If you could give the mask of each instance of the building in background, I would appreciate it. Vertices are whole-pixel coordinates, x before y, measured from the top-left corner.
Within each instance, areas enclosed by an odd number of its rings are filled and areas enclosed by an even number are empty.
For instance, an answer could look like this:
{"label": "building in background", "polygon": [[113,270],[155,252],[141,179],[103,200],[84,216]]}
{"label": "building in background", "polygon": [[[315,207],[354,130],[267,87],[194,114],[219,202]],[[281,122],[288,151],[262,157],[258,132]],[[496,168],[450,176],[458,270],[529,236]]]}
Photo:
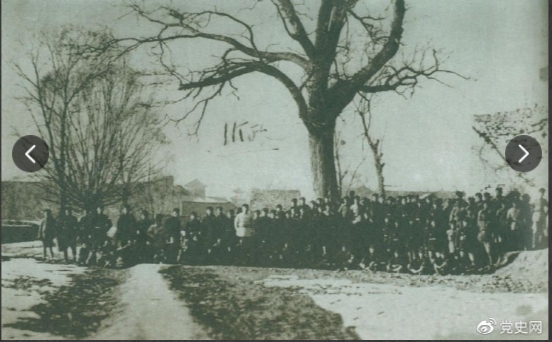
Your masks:
{"label": "building in background", "polygon": [[[207,206],[221,206],[227,210],[237,207],[225,198],[206,196],[206,186],[196,179],[183,186],[174,184],[174,176],[164,176],[148,181],[135,183],[132,188],[128,203],[134,209],[134,214],[138,217],[140,211],[146,209],[152,217],[159,213],[167,215],[175,208],[180,208],[182,215],[188,216],[193,211],[197,211],[199,215],[203,215]],[[40,220],[43,216],[43,209],[48,208],[52,210],[54,215],[58,215],[58,206],[54,203],[46,201],[40,195],[42,190],[38,182],[27,178],[1,182],[2,202],[2,220]],[[105,207],[105,213],[115,222],[119,215],[121,204]],[[78,217],[82,211],[78,208],[74,208],[75,213]]]}
{"label": "building in background", "polygon": [[298,190],[278,190],[256,189],[252,189],[250,197],[250,205],[252,210],[260,210],[266,207],[271,209],[275,209],[276,205],[281,204],[286,211],[290,207],[292,199],[299,199],[301,196],[301,192]]}
{"label": "building in background", "polygon": [[226,211],[238,209],[236,205],[232,203],[227,199],[222,197],[210,197],[206,196],[206,190],[207,186],[197,179],[195,179],[183,186],[186,193],[180,200],[180,207],[181,215],[187,219],[192,212],[196,212],[200,217],[204,216],[206,210],[209,206],[214,208],[221,207]]}

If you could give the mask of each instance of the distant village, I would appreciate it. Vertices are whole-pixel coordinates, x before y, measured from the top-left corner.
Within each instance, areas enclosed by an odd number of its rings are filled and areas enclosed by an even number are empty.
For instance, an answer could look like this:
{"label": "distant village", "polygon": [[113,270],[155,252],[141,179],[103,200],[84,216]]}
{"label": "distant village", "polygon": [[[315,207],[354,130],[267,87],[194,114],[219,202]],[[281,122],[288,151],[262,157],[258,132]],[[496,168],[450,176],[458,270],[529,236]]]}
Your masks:
{"label": "distant village", "polygon": [[[230,198],[207,196],[207,185],[196,179],[182,186],[175,184],[173,176],[165,176],[153,181],[137,183],[133,188],[129,204],[136,209],[145,209],[152,213],[168,213],[174,208],[179,208],[182,216],[188,217],[193,211],[203,214],[207,206],[216,207],[221,206],[226,211],[237,208],[247,202],[253,210],[259,210],[265,207],[274,207],[280,203],[285,209],[291,204],[291,200],[303,196],[299,190],[255,189],[248,191],[235,191],[235,195]],[[2,203],[2,220],[15,220],[36,221],[42,218],[44,208],[49,208],[56,212],[59,208],[41,198],[39,184],[35,181],[10,180],[1,182]],[[391,191],[387,190],[385,195],[395,197],[413,194],[424,197],[430,195],[443,199],[454,198],[454,191],[423,192],[405,191]],[[362,197],[370,197],[375,191],[364,186],[349,189]],[[106,214],[114,218],[119,216],[119,205],[114,205],[106,208]],[[76,209],[77,215],[80,210]]]}

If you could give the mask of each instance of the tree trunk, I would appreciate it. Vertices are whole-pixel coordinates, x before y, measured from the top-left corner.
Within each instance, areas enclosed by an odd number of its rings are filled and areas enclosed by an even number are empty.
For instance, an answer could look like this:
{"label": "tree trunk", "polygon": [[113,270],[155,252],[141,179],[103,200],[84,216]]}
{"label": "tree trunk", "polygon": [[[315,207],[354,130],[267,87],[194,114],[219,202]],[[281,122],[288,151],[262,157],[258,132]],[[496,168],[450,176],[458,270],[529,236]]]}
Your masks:
{"label": "tree trunk", "polygon": [[383,154],[379,150],[380,140],[373,141],[369,136],[365,135],[367,139],[369,145],[373,153],[374,159],[374,165],[376,170],[378,181],[378,191],[380,195],[385,196],[385,186],[383,173],[383,169],[385,165],[382,161]]}
{"label": "tree trunk", "polygon": [[381,196],[385,196],[385,187],[383,173],[383,165],[379,159],[379,157],[377,162],[376,160],[376,168],[378,180],[378,187],[379,193]]}
{"label": "tree trunk", "polygon": [[335,127],[332,126],[319,131],[315,134],[309,134],[309,141],[311,157],[311,169],[313,177],[314,190],[317,197],[327,197],[333,200],[338,199],[339,197],[336,174],[336,169],[334,155],[334,139]]}

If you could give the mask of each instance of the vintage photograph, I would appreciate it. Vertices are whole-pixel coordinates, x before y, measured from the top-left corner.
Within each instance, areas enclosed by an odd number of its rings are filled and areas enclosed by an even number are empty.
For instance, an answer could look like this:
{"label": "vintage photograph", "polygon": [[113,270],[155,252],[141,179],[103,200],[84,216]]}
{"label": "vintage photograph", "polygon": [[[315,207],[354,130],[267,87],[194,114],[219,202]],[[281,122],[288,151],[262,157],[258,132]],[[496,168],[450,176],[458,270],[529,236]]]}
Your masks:
{"label": "vintage photograph", "polygon": [[549,243],[548,0],[2,0],[1,170],[2,340],[180,340],[329,339],[374,340],[549,340]]}

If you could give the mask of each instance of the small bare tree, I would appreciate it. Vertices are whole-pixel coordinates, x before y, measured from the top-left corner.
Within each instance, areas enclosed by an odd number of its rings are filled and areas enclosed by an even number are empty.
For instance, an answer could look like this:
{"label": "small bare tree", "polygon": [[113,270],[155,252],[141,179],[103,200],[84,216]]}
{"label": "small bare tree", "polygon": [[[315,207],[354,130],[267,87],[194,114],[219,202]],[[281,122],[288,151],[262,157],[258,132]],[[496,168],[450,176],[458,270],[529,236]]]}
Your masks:
{"label": "small bare tree", "polygon": [[92,56],[79,49],[81,43],[97,44],[108,37],[107,33],[87,32],[70,27],[64,29],[58,37],[43,33],[38,41],[38,48],[29,54],[30,69],[16,62],[15,69],[24,82],[23,86],[27,95],[20,98],[27,107],[39,132],[46,140],[50,149],[50,158],[44,172],[38,175],[45,199],[60,204],[62,211],[68,204],[88,209],[101,205],[108,205],[128,200],[131,185],[148,174],[148,163],[158,143],[166,142],[152,104],[153,98],[144,94],[142,86],[135,71],[128,67],[124,58],[113,62],[113,54],[117,54],[117,47],[113,46],[105,54]]}
{"label": "small bare tree", "polygon": [[337,174],[338,190],[341,196],[345,195],[360,182],[360,175],[359,171],[361,166],[362,166],[368,157],[365,153],[360,161],[355,160],[345,165],[342,162],[342,156],[343,150],[346,150],[347,142],[341,139],[341,130],[337,129],[336,132],[334,142],[334,150]]}
{"label": "small bare tree", "polygon": [[371,150],[374,160],[374,166],[376,171],[378,182],[378,191],[380,195],[385,195],[385,182],[383,170],[386,164],[383,161],[382,138],[374,138],[373,134],[370,130],[373,118],[371,107],[372,95],[369,96],[361,95],[360,100],[355,104],[357,113],[361,119],[364,138]]}

